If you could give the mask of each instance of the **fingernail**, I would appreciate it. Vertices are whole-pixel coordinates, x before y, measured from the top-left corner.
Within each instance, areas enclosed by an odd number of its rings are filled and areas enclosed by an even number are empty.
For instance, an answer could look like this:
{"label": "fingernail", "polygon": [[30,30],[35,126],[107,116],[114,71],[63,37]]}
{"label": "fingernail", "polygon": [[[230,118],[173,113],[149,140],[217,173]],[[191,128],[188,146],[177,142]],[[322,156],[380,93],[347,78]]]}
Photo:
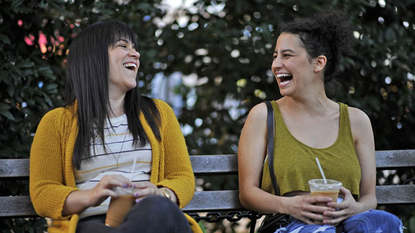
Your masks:
{"label": "fingernail", "polygon": [[140,201],[140,199],[136,199],[136,201],[134,202],[139,203]]}
{"label": "fingernail", "polygon": [[136,186],[134,185],[132,185],[132,188],[136,188]]}
{"label": "fingernail", "polygon": [[123,187],[126,188],[129,186],[126,184],[124,184]]}
{"label": "fingernail", "polygon": [[134,196],[137,197],[138,197],[138,193],[134,193]]}

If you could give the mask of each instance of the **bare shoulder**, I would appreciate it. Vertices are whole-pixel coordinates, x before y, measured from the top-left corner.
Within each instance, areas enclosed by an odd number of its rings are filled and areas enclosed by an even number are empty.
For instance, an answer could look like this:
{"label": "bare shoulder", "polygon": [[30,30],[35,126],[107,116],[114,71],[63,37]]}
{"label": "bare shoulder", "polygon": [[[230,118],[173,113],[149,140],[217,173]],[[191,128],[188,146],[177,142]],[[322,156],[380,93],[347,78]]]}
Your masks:
{"label": "bare shoulder", "polygon": [[249,118],[256,121],[259,120],[266,120],[267,112],[267,108],[265,103],[260,103],[256,105],[255,105],[251,110],[249,114]]}
{"label": "bare shoulder", "polygon": [[370,120],[367,114],[361,110],[357,108],[353,107],[348,107],[349,114],[351,125],[362,126],[369,124],[370,126]]}
{"label": "bare shoulder", "polygon": [[355,140],[359,141],[359,139],[362,140],[366,140],[370,138],[373,138],[373,132],[371,123],[370,119],[366,113],[361,110],[357,108],[352,107],[348,107],[349,112],[350,124],[353,136]]}
{"label": "bare shoulder", "polygon": [[250,111],[243,128],[241,134],[241,140],[243,141],[248,138],[250,142],[253,138],[254,136],[254,139],[258,139],[260,134],[261,135],[265,135],[266,126],[267,122],[266,120],[267,116],[267,108],[264,102],[259,104],[255,105]]}

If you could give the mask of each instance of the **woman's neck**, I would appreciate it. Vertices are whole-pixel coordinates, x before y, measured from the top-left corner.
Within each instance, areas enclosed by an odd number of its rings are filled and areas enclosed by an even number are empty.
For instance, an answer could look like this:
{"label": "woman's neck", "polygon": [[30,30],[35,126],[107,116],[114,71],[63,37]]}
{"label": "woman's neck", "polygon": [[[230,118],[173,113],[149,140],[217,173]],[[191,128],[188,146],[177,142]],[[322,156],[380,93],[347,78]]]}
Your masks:
{"label": "woman's neck", "polygon": [[298,112],[307,112],[308,114],[315,115],[325,114],[326,113],[331,111],[329,110],[336,110],[337,108],[337,104],[335,103],[326,96],[324,92],[324,94],[319,94],[315,95],[311,95],[307,97],[302,98],[284,97],[282,101],[285,102],[285,106],[291,109],[291,111]]}
{"label": "woman's neck", "polygon": [[125,114],[124,107],[124,101],[125,95],[117,97],[114,97],[110,96],[110,100],[109,98],[110,104],[108,112],[110,118],[112,118],[120,116],[124,114]]}

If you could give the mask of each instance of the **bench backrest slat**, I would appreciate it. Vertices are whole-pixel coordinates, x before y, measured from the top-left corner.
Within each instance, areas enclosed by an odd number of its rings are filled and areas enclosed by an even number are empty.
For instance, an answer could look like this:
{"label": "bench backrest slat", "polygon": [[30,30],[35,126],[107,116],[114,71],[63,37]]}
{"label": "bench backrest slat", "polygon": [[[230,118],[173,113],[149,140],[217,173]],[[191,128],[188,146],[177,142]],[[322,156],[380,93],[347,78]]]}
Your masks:
{"label": "bench backrest slat", "polygon": [[237,156],[235,155],[192,155],[190,157],[194,174],[197,175],[230,175],[238,173],[238,169]]}
{"label": "bench backrest slat", "polygon": [[29,196],[13,196],[11,197],[0,197],[0,217],[33,217],[37,215],[34,209]]}
{"label": "bench backrest slat", "polygon": [[415,150],[385,150],[383,151],[376,151],[376,165],[377,169],[384,169],[382,170],[388,169],[392,170],[395,169],[410,168],[414,168],[415,166]]}
{"label": "bench backrest slat", "polygon": [[[238,168],[237,159],[237,155],[192,155],[190,157],[195,175],[222,175],[237,174]],[[415,150],[396,150],[394,151],[391,150],[387,151],[376,151],[376,165],[377,169],[392,169],[411,168],[415,167]],[[20,177],[24,178],[29,176],[29,159],[0,159],[0,178],[7,178]]]}
{"label": "bench backrest slat", "polygon": [[29,176],[29,159],[0,159],[0,178],[16,178],[14,177],[28,178]]}

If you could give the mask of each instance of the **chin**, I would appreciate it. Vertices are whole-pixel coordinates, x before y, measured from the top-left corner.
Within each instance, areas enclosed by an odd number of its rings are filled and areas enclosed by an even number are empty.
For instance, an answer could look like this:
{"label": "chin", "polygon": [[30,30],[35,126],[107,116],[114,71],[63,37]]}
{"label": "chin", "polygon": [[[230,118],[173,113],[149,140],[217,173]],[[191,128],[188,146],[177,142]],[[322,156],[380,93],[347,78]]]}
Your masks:
{"label": "chin", "polygon": [[283,96],[291,96],[292,94],[293,93],[287,90],[281,89],[280,90],[280,94]]}

